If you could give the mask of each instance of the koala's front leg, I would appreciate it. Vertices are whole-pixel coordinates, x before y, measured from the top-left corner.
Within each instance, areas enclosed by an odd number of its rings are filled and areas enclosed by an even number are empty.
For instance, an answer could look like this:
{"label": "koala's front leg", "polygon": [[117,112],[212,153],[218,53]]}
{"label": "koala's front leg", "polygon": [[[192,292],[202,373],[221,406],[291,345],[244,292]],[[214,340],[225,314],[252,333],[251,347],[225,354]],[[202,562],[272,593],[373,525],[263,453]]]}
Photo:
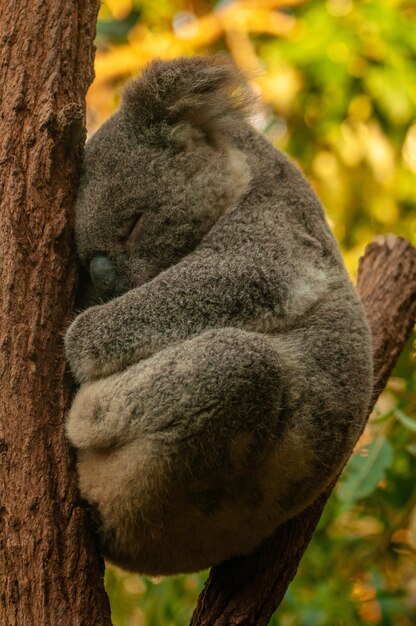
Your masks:
{"label": "koala's front leg", "polygon": [[66,354],[75,377],[81,382],[96,379],[114,373],[171,345],[175,345],[208,329],[227,326],[246,327],[249,322],[274,306],[273,298],[269,295],[270,286],[265,283],[264,275],[254,267],[248,266],[246,258],[229,257],[205,251],[203,253],[191,255],[178,264],[165,271],[149,282],[103,305],[90,308],[76,318],[68,330],[65,341]]}

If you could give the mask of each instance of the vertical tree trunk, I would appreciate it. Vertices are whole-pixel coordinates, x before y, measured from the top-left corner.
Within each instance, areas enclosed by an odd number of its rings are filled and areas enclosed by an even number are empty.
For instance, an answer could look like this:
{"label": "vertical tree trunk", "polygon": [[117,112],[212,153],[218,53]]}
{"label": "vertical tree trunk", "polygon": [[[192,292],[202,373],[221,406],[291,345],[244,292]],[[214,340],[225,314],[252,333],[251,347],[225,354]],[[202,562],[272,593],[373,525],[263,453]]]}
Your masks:
{"label": "vertical tree trunk", "polygon": [[99,0],[0,0],[0,377],[0,622],[2,626],[111,625],[108,600],[103,587],[103,567],[86,522],[85,515],[78,502],[73,460],[63,434],[63,419],[69,400],[68,387],[64,383],[65,368],[62,336],[71,316],[76,273],[72,245],[73,205],[84,132],[85,94],[93,76],[93,43]]}

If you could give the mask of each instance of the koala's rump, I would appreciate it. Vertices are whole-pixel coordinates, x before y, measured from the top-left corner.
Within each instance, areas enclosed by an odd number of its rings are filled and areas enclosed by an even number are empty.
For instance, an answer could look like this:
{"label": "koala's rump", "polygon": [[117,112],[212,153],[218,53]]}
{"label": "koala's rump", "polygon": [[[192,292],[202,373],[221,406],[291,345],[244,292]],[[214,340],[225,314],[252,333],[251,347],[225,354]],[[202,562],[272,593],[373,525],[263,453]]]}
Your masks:
{"label": "koala's rump", "polygon": [[[192,471],[167,450],[161,454],[160,446],[137,441],[108,454],[86,450],[79,454],[80,489],[85,498],[97,508],[99,520],[99,533],[104,555],[115,563],[127,569],[152,575],[169,574],[200,570],[234,556],[250,552],[284,520],[298,511],[296,507],[284,505],[289,502],[291,489],[298,483],[311,480],[312,453],[308,441],[297,433],[287,433],[278,444],[269,444],[259,448],[255,464],[248,467],[246,454],[252,443],[252,436],[244,433],[234,441],[233,462],[210,474],[209,450],[205,460],[205,475],[192,476]],[[295,455],[304,460],[297,464],[292,463]],[[171,470],[179,470],[181,474],[177,475]]]}

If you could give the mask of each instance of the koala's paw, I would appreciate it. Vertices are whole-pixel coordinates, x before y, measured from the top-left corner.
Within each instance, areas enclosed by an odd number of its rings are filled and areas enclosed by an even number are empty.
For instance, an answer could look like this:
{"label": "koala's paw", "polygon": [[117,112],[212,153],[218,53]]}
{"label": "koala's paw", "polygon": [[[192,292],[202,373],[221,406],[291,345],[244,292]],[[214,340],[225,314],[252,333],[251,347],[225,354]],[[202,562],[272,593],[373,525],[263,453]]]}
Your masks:
{"label": "koala's paw", "polygon": [[97,441],[97,425],[99,422],[98,416],[100,412],[100,405],[95,383],[86,383],[80,388],[75,398],[68,415],[65,428],[67,437],[72,445],[79,449],[83,449],[89,447]]}
{"label": "koala's paw", "polygon": [[120,377],[116,375],[89,383],[83,384],[77,392],[67,418],[66,425],[66,435],[72,445],[81,450],[88,448],[92,449],[101,450],[120,445],[129,437],[131,420],[131,408],[125,402],[123,396],[119,397],[120,393]]}
{"label": "koala's paw", "polygon": [[111,410],[108,394],[111,383],[106,380],[100,380],[95,382],[83,384],[75,397],[66,422],[66,435],[73,446],[80,450],[89,448],[102,449],[115,444],[115,439],[120,430],[119,414]]}
{"label": "koala's paw", "polygon": [[94,345],[94,312],[92,307],[80,315],[72,322],[65,335],[65,348],[66,356],[75,379],[81,383],[101,377],[100,366],[100,357],[97,345]]}

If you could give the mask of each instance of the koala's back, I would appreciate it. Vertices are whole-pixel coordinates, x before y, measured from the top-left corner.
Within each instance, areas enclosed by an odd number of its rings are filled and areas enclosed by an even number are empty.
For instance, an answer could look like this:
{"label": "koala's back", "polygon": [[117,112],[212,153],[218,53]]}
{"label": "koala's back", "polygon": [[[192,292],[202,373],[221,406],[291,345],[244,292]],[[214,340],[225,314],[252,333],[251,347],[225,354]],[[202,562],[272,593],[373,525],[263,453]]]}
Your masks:
{"label": "koala's back", "polygon": [[[301,320],[312,323],[314,308],[320,307],[319,323],[326,324],[326,312],[340,311],[361,329],[362,351],[368,361],[370,348],[369,332],[360,300],[347,275],[338,246],[328,226],[321,203],[302,173],[285,154],[275,148],[246,123],[232,138],[232,144],[245,155],[251,177],[248,190],[238,204],[222,216],[208,233],[192,255],[204,257],[211,251],[224,257],[224,274],[228,263],[234,263],[234,285],[229,284],[229,291],[240,289],[243,282],[251,281],[259,305],[257,320],[247,314],[245,328],[271,334],[296,328]],[[336,332],[336,324],[328,319],[328,325]]]}
{"label": "koala's back", "polygon": [[250,260],[246,272],[236,290],[247,282],[261,305],[258,310],[243,326],[246,330],[258,332],[270,337],[270,342],[293,369],[291,381],[287,381],[285,414],[288,421],[293,419],[311,427],[310,435],[316,456],[320,458],[322,474],[331,466],[341,465],[349,455],[349,450],[361,431],[366,416],[372,385],[372,366],[370,333],[361,302],[348,276],[336,241],[330,230],[320,201],[300,170],[288,157],[247,125],[234,138],[234,144],[245,152],[252,176],[249,192],[238,206],[221,218],[207,236],[202,247],[233,250],[242,267]]}

